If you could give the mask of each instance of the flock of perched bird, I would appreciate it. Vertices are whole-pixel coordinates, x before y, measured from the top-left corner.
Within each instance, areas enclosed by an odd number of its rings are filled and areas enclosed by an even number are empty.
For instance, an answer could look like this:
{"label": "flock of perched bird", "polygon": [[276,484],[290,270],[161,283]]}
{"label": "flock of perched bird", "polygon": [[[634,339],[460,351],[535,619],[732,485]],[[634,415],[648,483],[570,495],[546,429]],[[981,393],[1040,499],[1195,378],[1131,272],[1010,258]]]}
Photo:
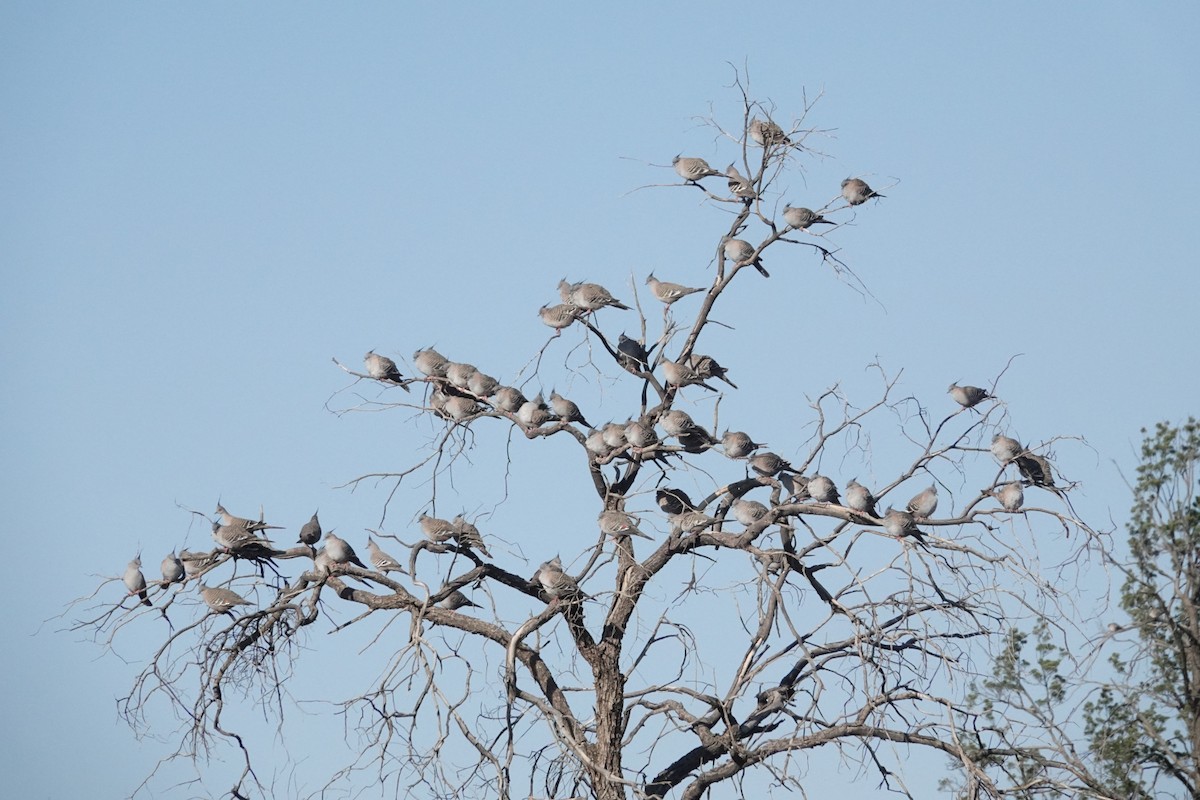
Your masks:
{"label": "flock of perched bird", "polygon": [[[428,408],[452,424],[467,424],[480,417],[506,418],[531,437],[569,430],[581,441],[589,459],[599,465],[621,460],[665,460],[683,453],[700,454],[719,447],[726,457],[746,462],[748,480],[740,492],[729,493],[714,517],[703,510],[713,499],[696,505],[681,489],[660,488],[655,498],[669,521],[672,536],[693,535],[723,525],[727,513],[744,526],[755,525],[774,512],[767,505],[743,496],[758,484],[778,485],[787,492],[787,503],[817,503],[846,508],[860,524],[882,527],[890,535],[926,543],[918,524],[931,518],[939,505],[936,482],[912,497],[903,509],[888,507],[880,515],[873,492],[854,478],[845,485],[844,496],[831,478],[818,474],[806,476],[744,432],[727,430],[718,438],[669,402],[675,392],[690,385],[717,391],[708,381],[719,380],[736,389],[723,367],[711,356],[689,353],[673,361],[621,333],[615,347],[599,336],[620,367],[654,383],[665,401],[638,418],[592,426],[576,403],[552,389],[548,403],[541,393],[531,399],[468,363],[451,361],[430,347],[413,353],[413,364],[422,377],[405,377],[392,359],[370,350],[364,357],[366,377],[410,391],[410,383],[428,384]],[[210,552],[173,551],[161,561],[161,588],[195,579],[202,599],[213,613],[227,613],[250,602],[230,589],[204,585],[203,574],[229,557],[264,563],[283,553],[264,534],[279,527],[230,514],[218,503],[211,531],[217,547]],[[298,544],[308,549],[318,575],[329,575],[334,565],[350,565],[377,573],[406,572],[400,562],[367,538],[368,567],[345,539],[322,529],[316,512],[300,530]],[[1054,487],[1050,463],[1009,437],[996,434],[990,449],[1003,466],[1015,464],[1023,479],[997,485],[994,493],[1003,509],[1013,513],[1022,509],[1024,485]],[[562,279],[557,286],[561,303],[540,307],[539,318],[559,335],[565,328],[606,308],[631,309],[600,284]],[[427,541],[478,557],[492,557],[478,528],[460,515],[449,521],[422,514],[418,523]],[[725,176],[732,197],[748,204],[758,197],[753,182],[731,165],[721,174],[700,158],[675,156],[672,166],[688,185],[709,177]],[[529,582],[551,600],[586,597],[557,557],[542,563]],[[598,515],[599,530],[608,537],[653,537],[639,528],[640,518],[610,507]],[[737,267],[752,266],[766,277],[757,247],[728,235],[722,239],[722,254]],[[661,280],[651,272],[645,281],[652,295],[667,308],[684,297],[711,290]],[[789,137],[774,122],[751,119],[748,136],[763,147],[791,145]],[[834,224],[819,211],[786,205],[782,214],[787,230],[805,230],[816,224]],[[122,578],[129,595],[152,606],[139,555],[130,561]],[[852,207],[881,196],[860,178],[848,178],[841,183],[841,197]],[[949,395],[962,409],[971,409],[992,396],[983,388],[950,384]],[[458,590],[446,593],[437,605],[451,609],[477,605]],[[661,366],[663,384],[658,384],[653,372]],[[781,521],[789,512],[776,511],[772,521]]]}

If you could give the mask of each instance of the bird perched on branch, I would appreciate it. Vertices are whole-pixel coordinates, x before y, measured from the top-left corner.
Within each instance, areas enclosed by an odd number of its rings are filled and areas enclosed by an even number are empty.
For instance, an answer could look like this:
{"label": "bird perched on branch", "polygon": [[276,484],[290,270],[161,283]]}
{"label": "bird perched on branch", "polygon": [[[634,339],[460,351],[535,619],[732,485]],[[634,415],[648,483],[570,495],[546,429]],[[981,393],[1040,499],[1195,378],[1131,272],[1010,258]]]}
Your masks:
{"label": "bird perched on branch", "polygon": [[756,117],[751,119],[747,129],[752,140],[761,146],[780,144],[791,144],[791,140],[779,125],[769,119],[764,121]]}
{"label": "bird perched on branch", "polygon": [[754,442],[748,434],[740,431],[727,431],[722,436],[721,443],[726,456],[730,458],[739,459],[747,457],[755,450],[767,444]]}
{"label": "bird perched on branch", "polygon": [[700,511],[692,510],[686,510],[668,517],[673,532],[680,533],[696,533],[716,525],[718,520]]}
{"label": "bird perched on branch", "polygon": [[698,385],[710,391],[717,392],[715,388],[704,382],[703,378],[689,365],[664,359],[662,363],[663,373],[667,383],[676,387],[681,387],[691,385]]}
{"label": "bird perched on branch", "polygon": [[559,394],[556,390],[552,389],[550,397],[550,408],[560,421],[569,422],[578,422],[588,427],[592,427],[583,416],[577,404]]}
{"label": "bird perched on branch", "polygon": [[785,222],[793,229],[805,230],[814,224],[836,224],[806,207],[793,207],[789,205],[785,205],[782,215]]}
{"label": "bird perched on branch", "polygon": [[461,590],[455,590],[451,592],[441,601],[437,605],[441,608],[449,610],[457,610],[464,607],[469,607],[480,608],[481,606],[471,601]]}
{"label": "bird perched on branch", "polygon": [[443,519],[430,516],[422,512],[418,519],[419,525],[424,535],[430,540],[436,542],[444,542],[456,532],[454,526],[450,521]]}
{"label": "bird perched on branch", "polygon": [[175,582],[182,582],[187,574],[183,563],[180,558],[176,555],[175,551],[171,551],[161,562],[162,585],[167,586]]}
{"label": "bird perched on branch", "polygon": [[369,569],[356,554],[351,545],[345,540],[330,531],[325,537],[325,546],[324,551],[330,560],[338,564],[352,564],[364,569]]}
{"label": "bird perched on branch", "polygon": [[653,538],[641,531],[637,526],[637,520],[626,513],[616,510],[605,510],[597,517],[600,530],[606,535],[615,538],[632,535],[647,539]]}
{"label": "bird perched on branch", "polygon": [[553,601],[572,602],[581,600],[586,597],[575,579],[565,573],[560,557],[556,556],[549,561],[542,563],[535,574],[534,581],[539,584],[545,593]]}
{"label": "bird perched on branch", "polygon": [[835,484],[830,478],[817,474],[808,479],[807,489],[811,498],[818,502],[838,504],[840,501],[839,493]]}
{"label": "bird perched on branch", "polygon": [[1014,458],[1015,462],[1021,475],[1033,485],[1047,488],[1055,486],[1050,462],[1042,456],[1026,450]]}
{"label": "bird perched on branch", "polygon": [[769,510],[767,506],[758,501],[739,498],[731,504],[730,509],[735,519],[745,526],[749,526],[766,516]]}
{"label": "bird perched on branch", "polygon": [[583,310],[593,312],[609,306],[623,310],[630,310],[630,307],[620,302],[604,287],[598,284],[582,282],[577,284],[573,284],[570,294],[570,303]]}
{"label": "bird perched on branch", "polygon": [[716,439],[697,423],[685,412],[679,409],[672,409],[665,412],[659,417],[658,422],[669,436],[678,438],[697,437],[707,446],[711,446],[717,443]]}
{"label": "bird perched on branch", "polygon": [[852,478],[846,486],[846,506],[854,510],[872,517],[879,517],[875,504],[876,499],[869,489]]}
{"label": "bird perched on branch", "polygon": [[709,164],[702,158],[676,156],[672,160],[673,166],[678,175],[690,183],[695,183],[705,177],[721,175],[721,173],[711,168]]}
{"label": "bird perched on branch", "polygon": [[693,370],[701,377],[705,379],[714,378],[722,381],[734,388],[739,388],[727,376],[727,370],[723,367],[711,356],[692,353],[689,359],[689,363]]}
{"label": "bird perched on branch", "polygon": [[399,386],[406,391],[410,391],[396,365],[392,359],[378,354],[372,350],[367,352],[364,357],[364,362],[368,375],[375,380],[390,382]]}
{"label": "bird perched on branch", "polygon": [[553,305],[543,305],[539,310],[538,314],[543,323],[556,330],[556,336],[561,334],[562,330],[570,326],[577,318],[577,308],[569,303]]}
{"label": "bird perched on branch", "polygon": [[271,529],[280,529],[281,526],[270,525],[261,520],[252,520],[232,515],[218,502],[215,512],[221,519],[222,524],[228,526],[238,528],[242,528],[253,533]]}
{"label": "bird perched on branch", "polygon": [[931,517],[936,510],[938,503],[937,489],[936,484],[931,484],[931,486],[920,492],[909,500],[906,507],[908,512],[914,515],[914,517],[927,519]]}
{"label": "bird perched on branch", "polygon": [[469,548],[477,550],[485,556],[490,558],[490,553],[484,543],[479,529],[473,524],[467,521],[463,515],[459,513],[452,522],[453,537],[460,547]]}
{"label": "bird perched on branch", "polygon": [[841,182],[841,192],[842,196],[850,205],[855,206],[864,203],[869,199],[873,197],[881,198],[886,197],[871,189],[867,183],[857,178],[847,178]]}
{"label": "bird perched on branch", "polygon": [[999,434],[995,434],[991,444],[990,449],[993,454],[1001,463],[1006,465],[1015,459],[1024,449],[1018,441],[1009,437]]}
{"label": "bird perched on branch", "polygon": [[298,542],[313,547],[320,541],[322,534],[322,529],[318,517],[318,513],[315,511],[310,520],[303,525],[299,533],[299,537]]}
{"label": "bird perched on branch", "polygon": [[757,197],[757,195],[749,178],[742,176],[736,167],[732,162],[727,168],[725,173],[728,179],[727,184],[732,195],[748,205]]}
{"label": "bird perched on branch", "polygon": [[478,370],[469,378],[467,385],[467,390],[478,398],[485,399],[491,396],[500,386],[498,380]]}
{"label": "bird perched on branch", "polygon": [[493,395],[493,400],[496,408],[502,411],[515,414],[528,400],[518,389],[507,386],[500,386],[495,391]]}
{"label": "bird perched on branch", "polygon": [[898,538],[909,536],[924,544],[925,540],[923,533],[917,527],[913,515],[905,511],[899,511],[888,507],[882,519],[884,529],[890,534]]}
{"label": "bird perched on branch", "polygon": [[1013,481],[1003,485],[996,494],[999,501],[1004,509],[1011,512],[1016,512],[1023,506],[1024,498],[1022,485],[1020,481]]}
{"label": "bird perched on branch", "polygon": [[761,259],[755,253],[755,248],[748,242],[728,236],[723,238],[723,251],[725,258],[733,262],[736,267],[746,264],[753,266],[765,277],[769,277],[769,272],[762,266]]}
{"label": "bird perched on branch", "polygon": [[148,597],[146,580],[141,570],[141,563],[140,554],[128,563],[123,576],[123,583],[127,588],[130,596],[137,596],[143,606],[153,606]]}
{"label": "bird perched on branch", "polygon": [[406,572],[398,560],[378,547],[378,546],[370,536],[367,543],[368,559],[375,568],[377,570],[385,573],[389,571],[398,571],[402,573]]}
{"label": "bird perched on branch", "polygon": [[656,501],[662,511],[670,516],[681,514],[687,511],[693,511],[697,510],[695,505],[688,495],[681,489],[669,487],[657,489],[656,494]]}
{"label": "bird perched on branch", "polygon": [[756,454],[749,458],[749,465],[752,470],[760,475],[767,477],[772,477],[783,471],[796,472],[789,462],[773,452],[764,452]]}
{"label": "bird perched on branch", "polygon": [[645,280],[655,298],[669,306],[679,299],[691,294],[705,291],[705,288],[689,287],[676,283],[658,280],[652,272]]}
{"label": "bird perched on branch", "polygon": [[449,360],[432,348],[415,351],[413,355],[413,361],[418,371],[428,377],[437,378],[445,378]]}
{"label": "bird perched on branch", "polygon": [[625,333],[620,333],[617,348],[619,365],[630,371],[639,372],[649,371],[649,353],[643,343],[629,337]]}
{"label": "bird perched on branch", "polygon": [[967,385],[962,387],[956,383],[951,383],[948,389],[948,392],[956,403],[965,408],[972,408],[979,403],[992,396],[987,391],[981,388]]}
{"label": "bird perched on branch", "polygon": [[474,365],[468,363],[458,362],[449,362],[446,367],[446,380],[453,386],[461,390],[467,390],[471,379],[478,370]]}
{"label": "bird perched on branch", "polygon": [[524,402],[516,413],[518,421],[529,431],[540,427],[551,419],[550,410],[540,392],[534,399]]}
{"label": "bird perched on branch", "polygon": [[212,612],[227,614],[233,616],[232,609],[240,605],[254,605],[234,591],[221,587],[209,587],[201,582],[198,586],[202,598]]}

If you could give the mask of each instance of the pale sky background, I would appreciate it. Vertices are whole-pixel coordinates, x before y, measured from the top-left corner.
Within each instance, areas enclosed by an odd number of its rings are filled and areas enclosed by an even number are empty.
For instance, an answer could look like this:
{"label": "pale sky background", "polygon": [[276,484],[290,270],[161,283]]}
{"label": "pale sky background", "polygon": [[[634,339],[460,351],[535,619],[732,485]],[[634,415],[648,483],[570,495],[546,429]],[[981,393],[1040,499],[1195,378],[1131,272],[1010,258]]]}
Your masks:
{"label": "pale sky background", "polygon": [[[861,175],[888,194],[832,238],[878,302],[865,299],[795,249],[774,256],[772,283],[732,297],[717,316],[738,326],[711,338],[739,385],[721,411],[759,419],[752,432],[791,456],[809,396],[838,381],[864,403],[874,383],[863,367],[877,359],[930,408],[944,409],[951,380],[986,385],[1019,352],[1000,388],[1019,439],[1082,435],[1089,446],[1059,447],[1058,466],[1081,486],[1075,506],[1098,527],[1122,524],[1130,502],[1117,467],[1132,475],[1140,427],[1197,413],[1200,179],[1200,7],[1194,3],[792,4],[168,4],[7,2],[0,6],[0,366],[5,377],[0,416],[10,561],[2,633],[5,795],[34,798],[128,796],[171,746],[172,720],[139,742],[114,708],[161,629],[161,619],[141,618],[108,655],[54,617],[143,549],[149,575],[172,546],[209,547],[208,531],[178,506],[210,512],[218,496],[237,514],[258,511],[294,530],[319,506],[323,522],[365,543],[364,527],[377,525],[388,486],[336,489],[357,474],[406,466],[421,435],[406,413],[331,415],[325,401],[349,383],[331,357],[357,367],[369,347],[403,360],[423,344],[509,379],[547,338],[534,314],[562,277],[597,279],[628,300],[631,271],[699,285],[726,218],[686,189],[632,189],[677,180],[667,166],[679,151],[724,167],[736,153],[693,119],[711,112],[732,123],[739,113],[730,64],[748,65],[754,95],[774,102],[785,122],[822,92],[809,122],[832,132],[782,200],[820,206],[847,175]],[[535,564],[553,554],[552,531],[512,528],[588,496],[577,475],[550,477],[556,446],[515,446],[518,489],[504,507],[512,552]],[[473,451],[484,495],[453,501],[475,513],[498,504],[494,452]],[[340,763],[313,754],[294,785],[309,792]],[[218,765],[207,789],[155,784],[155,796],[193,796],[228,788]],[[906,462],[877,440],[877,475]],[[534,480],[554,499],[532,508],[520,482]],[[406,498],[389,516],[400,530],[420,507]],[[871,774],[847,796],[881,797]],[[318,633],[313,649],[344,646]],[[288,746],[304,752],[303,731]]]}

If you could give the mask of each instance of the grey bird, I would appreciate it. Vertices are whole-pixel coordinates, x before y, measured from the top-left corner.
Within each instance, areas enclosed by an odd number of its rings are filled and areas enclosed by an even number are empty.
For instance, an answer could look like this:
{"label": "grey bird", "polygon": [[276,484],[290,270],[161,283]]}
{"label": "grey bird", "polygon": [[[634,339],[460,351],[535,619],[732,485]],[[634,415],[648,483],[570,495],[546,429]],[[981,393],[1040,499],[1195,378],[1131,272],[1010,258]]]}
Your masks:
{"label": "grey bird", "polygon": [[454,526],[450,521],[443,519],[430,516],[422,512],[418,519],[420,528],[425,536],[430,540],[436,542],[443,542],[455,534]]}
{"label": "grey bird", "polygon": [[879,517],[876,507],[876,499],[869,489],[855,479],[850,480],[846,488],[845,505],[854,510],[872,517]]}
{"label": "grey bird", "polygon": [[626,513],[616,510],[605,510],[597,517],[600,530],[606,535],[615,538],[630,535],[652,540],[652,537],[641,531],[637,526],[637,520]]}
{"label": "grey bird", "polygon": [[643,343],[628,336],[623,332],[619,336],[617,348],[619,365],[627,370],[636,372],[649,370],[649,353]]}
{"label": "grey bird", "polygon": [[796,472],[790,463],[775,453],[768,451],[751,456],[748,462],[751,469],[761,476],[772,477],[783,471]]}
{"label": "grey bird", "polygon": [[810,477],[807,484],[807,488],[811,498],[818,502],[838,504],[840,501],[839,493],[836,486],[832,480],[826,476],[818,474]]}
{"label": "grey bird", "polygon": [[496,408],[502,411],[515,414],[524,403],[528,402],[527,398],[517,389],[509,386],[499,386],[493,394],[493,400]]}
{"label": "grey bird", "polygon": [[450,363],[448,359],[432,348],[415,351],[413,355],[413,362],[417,370],[428,377],[439,378],[445,378],[447,368]]}
{"label": "grey bird", "polygon": [[630,310],[630,307],[620,302],[605,288],[598,284],[585,282],[574,285],[571,292],[571,302],[577,307],[586,311],[593,312],[605,307],[612,307],[624,310]]}
{"label": "grey bird", "polygon": [[161,562],[162,585],[166,586],[176,582],[183,581],[186,575],[184,564],[176,554],[175,551],[171,551]]}
{"label": "grey bird", "polygon": [[572,294],[576,287],[580,285],[579,283],[572,283],[563,278],[558,282],[557,289],[562,303],[567,304],[572,304]]}
{"label": "grey bird", "polygon": [[140,554],[128,563],[123,576],[123,581],[128,590],[130,596],[136,595],[143,606],[153,606],[149,600],[146,589],[147,585],[146,580],[141,570]]}
{"label": "grey bird", "polygon": [[271,547],[272,543],[260,536],[254,531],[240,525],[228,525],[213,521],[212,526],[212,535],[215,542],[226,552],[247,555],[252,551],[257,551]]}
{"label": "grey bird", "polygon": [[737,521],[746,526],[752,525],[767,515],[769,510],[767,506],[758,501],[739,498],[731,504],[731,512]]}
{"label": "grey bird", "polygon": [[527,429],[536,429],[551,420],[551,414],[540,392],[533,400],[527,401],[519,408],[516,414],[518,421]]}
{"label": "grey bird", "polygon": [[673,532],[680,533],[697,533],[711,527],[716,524],[718,520],[700,511],[692,510],[686,510],[668,517]]}
{"label": "grey bird", "polygon": [[808,489],[809,479],[802,475],[794,473],[786,472],[779,476],[780,483],[788,494],[790,500],[794,502],[802,502],[812,498]]}
{"label": "grey bird", "polygon": [[769,272],[762,266],[760,258],[755,255],[755,248],[748,242],[728,236],[723,238],[723,252],[726,258],[738,266],[746,264],[752,265],[765,277],[769,277]]}
{"label": "grey bird", "polygon": [[677,283],[661,281],[652,273],[645,280],[655,298],[669,306],[679,299],[691,294],[706,291],[701,287],[688,287]]}
{"label": "grey bird", "polygon": [[606,424],[600,429],[604,443],[613,449],[618,449],[628,445],[625,434],[625,426],[611,422]]}
{"label": "grey bird", "polygon": [[647,449],[660,443],[652,424],[642,418],[625,423],[625,438],[630,446],[640,451]]}
{"label": "grey bird", "polygon": [[720,440],[726,456],[735,459],[746,458],[757,449],[767,444],[754,442],[748,434],[740,431],[726,431]]}
{"label": "grey bird", "polygon": [[588,427],[592,427],[583,416],[577,404],[559,394],[556,390],[552,389],[550,396],[550,408],[553,412],[561,421],[568,422],[578,422]]}
{"label": "grey bird", "polygon": [[324,551],[330,560],[339,564],[352,564],[364,569],[368,568],[357,555],[349,543],[332,532],[325,534],[325,546]]}
{"label": "grey bird", "polygon": [[662,511],[670,516],[681,514],[687,511],[697,510],[695,505],[688,495],[681,489],[668,487],[657,489],[656,494],[656,501]]}
{"label": "grey bird", "polygon": [[701,428],[686,411],[678,409],[670,409],[662,414],[657,420],[668,436],[677,437]]}
{"label": "grey bird", "polygon": [[200,574],[209,566],[214,563],[214,555],[210,553],[202,552],[195,553],[185,549],[179,552],[179,557],[182,562],[185,572],[186,577],[190,578]]}
{"label": "grey bird", "polygon": [[490,397],[500,386],[498,380],[477,370],[468,381],[467,390],[478,398],[483,399]]}
{"label": "grey bird", "polygon": [[713,169],[704,159],[695,157],[683,157],[677,154],[672,161],[673,167],[679,176],[689,183],[695,183],[705,177],[721,175],[721,173]]}
{"label": "grey bird", "polygon": [[406,572],[398,560],[384,551],[374,542],[373,538],[369,537],[367,543],[368,559],[375,568],[377,570],[385,573],[389,571],[398,571],[402,573]]}
{"label": "grey bird", "polygon": [[703,378],[689,365],[664,359],[662,363],[663,373],[667,383],[676,387],[681,387],[691,385],[698,385],[710,391],[717,392],[715,388],[704,382]]}
{"label": "grey bird", "polygon": [[997,493],[997,497],[1004,509],[1011,512],[1016,512],[1023,506],[1024,498],[1022,485],[1018,480],[1004,484]]}
{"label": "grey bird", "polygon": [[368,375],[373,379],[390,382],[398,385],[406,391],[410,391],[408,386],[403,381],[403,377],[392,359],[378,354],[372,350],[367,352],[364,357],[364,362]]}
{"label": "grey bird", "polygon": [[539,310],[538,314],[544,324],[556,330],[556,335],[560,335],[562,330],[570,326],[577,318],[577,310],[574,305],[567,303],[552,305],[543,305]]}
{"label": "grey bird", "polygon": [[318,517],[318,513],[315,511],[310,520],[303,525],[299,533],[299,537],[298,542],[313,547],[320,541],[322,534],[322,529]]}
{"label": "grey bird", "polygon": [[601,458],[607,457],[612,452],[612,448],[608,446],[604,440],[603,430],[593,429],[585,439],[585,447],[589,453]]}
{"label": "grey bird", "polygon": [[443,416],[452,421],[461,422],[468,420],[485,410],[474,399],[460,396],[449,396],[442,407]]}
{"label": "grey bird", "polygon": [[468,363],[452,362],[448,362],[446,369],[446,379],[453,386],[461,390],[467,390],[471,379],[478,370],[474,365]]}
{"label": "grey bird", "polygon": [[1003,464],[1007,464],[1015,459],[1024,449],[1018,441],[1009,437],[997,433],[993,438],[990,449],[994,456]]}
{"label": "grey bird", "polygon": [[454,590],[436,605],[441,608],[449,610],[457,610],[464,607],[469,607],[480,608],[481,606],[473,602],[460,590]]}
{"label": "grey bird", "polygon": [[727,370],[723,367],[711,356],[692,353],[689,360],[690,365],[695,372],[704,379],[715,378],[724,382],[736,389],[739,387],[727,378]]}
{"label": "grey bird", "polygon": [[689,431],[682,434],[677,437],[678,445],[685,451],[689,453],[696,454],[703,453],[710,449],[717,442],[712,436],[701,428],[698,428],[693,431]]}
{"label": "grey bird", "polygon": [[247,518],[238,517],[228,512],[219,501],[215,513],[220,517],[223,525],[243,528],[251,532],[257,532],[272,529],[279,529],[281,526],[270,525],[261,520],[251,520]]}
{"label": "grey bird", "polygon": [[790,228],[802,230],[809,228],[812,224],[836,224],[812,210],[804,207],[793,207],[789,205],[785,205],[782,215],[784,220]]}
{"label": "grey bird", "polygon": [[841,195],[850,205],[855,206],[864,203],[869,199],[873,197],[883,198],[884,196],[872,190],[868,184],[860,179],[856,178],[847,178],[841,182]]}
{"label": "grey bird", "polygon": [[917,527],[913,515],[905,511],[898,511],[888,506],[882,519],[884,529],[893,536],[900,538],[911,535],[924,545],[925,540],[923,534]]}
{"label": "grey bird", "polygon": [[769,119],[764,121],[756,117],[751,119],[747,129],[752,140],[760,146],[779,144],[791,144],[790,140],[779,125]]}
{"label": "grey bird", "polygon": [[481,533],[475,525],[467,521],[463,515],[459,513],[452,522],[454,540],[462,547],[477,550],[486,557],[491,558],[490,553],[483,541]]}
{"label": "grey bird", "polygon": [[1051,487],[1055,485],[1049,461],[1042,456],[1025,450],[1015,458],[1015,462],[1021,475],[1033,485],[1043,487]]}
{"label": "grey bird", "polygon": [[758,196],[750,179],[740,174],[734,163],[731,163],[727,168],[725,173],[728,179],[728,184],[729,190],[732,195],[748,205]]}
{"label": "grey bird", "polygon": [[254,605],[234,591],[221,587],[209,587],[201,582],[198,587],[202,598],[212,612],[228,614],[233,617],[232,609],[240,605]]}
{"label": "grey bird", "polygon": [[981,388],[967,385],[962,387],[956,383],[951,383],[947,391],[956,403],[965,408],[972,408],[979,403],[992,396],[987,391]]}
{"label": "grey bird", "polygon": [[938,505],[938,497],[936,483],[931,485],[910,499],[906,507],[908,512],[914,515],[914,517],[928,519],[933,515]]}
{"label": "grey bird", "polygon": [[575,579],[565,573],[560,557],[556,557],[540,565],[535,575],[535,580],[552,601],[562,601],[566,602],[579,599],[584,596]]}

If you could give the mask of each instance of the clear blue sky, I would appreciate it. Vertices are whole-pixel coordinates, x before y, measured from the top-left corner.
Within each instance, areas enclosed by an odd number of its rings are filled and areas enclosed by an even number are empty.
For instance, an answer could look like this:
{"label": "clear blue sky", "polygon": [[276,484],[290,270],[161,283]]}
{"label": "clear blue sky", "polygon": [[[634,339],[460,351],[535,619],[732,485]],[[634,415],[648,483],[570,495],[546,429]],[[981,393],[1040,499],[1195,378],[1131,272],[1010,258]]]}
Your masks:
{"label": "clear blue sky", "polygon": [[[142,548],[151,574],[168,548],[209,542],[177,504],[209,512],[216,501],[296,527],[318,506],[325,521],[355,535],[378,522],[386,487],[334,488],[360,473],[400,467],[419,438],[403,414],[334,416],[324,406],[348,382],[331,357],[356,365],[369,347],[399,358],[426,344],[510,378],[546,338],[534,314],[562,276],[598,279],[628,297],[630,272],[699,283],[724,217],[681,190],[629,190],[675,179],[665,165],[680,151],[724,166],[734,155],[692,118],[737,115],[730,63],[748,65],[754,93],[775,102],[785,120],[822,92],[810,121],[833,132],[786,200],[819,206],[850,173],[892,188],[835,239],[877,302],[864,299],[804,258],[777,268],[770,291],[733,300],[723,313],[739,327],[719,340],[742,388],[721,410],[764,416],[762,438],[783,445],[803,419],[804,397],[836,382],[866,392],[865,366],[877,359],[928,404],[943,403],[948,382],[986,383],[1019,353],[1000,388],[1021,439],[1079,434],[1091,447],[1060,448],[1060,466],[1083,485],[1075,504],[1095,524],[1122,523],[1129,502],[1116,467],[1131,472],[1139,427],[1196,413],[1200,141],[1200,7],[1193,3],[681,4],[8,3],[0,5],[0,343],[3,485],[12,568],[4,587],[4,772],[11,797],[116,797],[131,793],[167,745],[135,739],[113,708],[158,630],[133,631],[119,641],[124,664],[49,620]],[[517,544],[533,564],[552,554],[537,537]],[[490,494],[460,501],[474,511],[496,506],[494,480]],[[516,457],[531,471],[541,454],[521,441]],[[580,491],[552,486],[565,505]],[[790,352],[783,375],[770,359]],[[503,513],[523,514],[518,495]]]}

